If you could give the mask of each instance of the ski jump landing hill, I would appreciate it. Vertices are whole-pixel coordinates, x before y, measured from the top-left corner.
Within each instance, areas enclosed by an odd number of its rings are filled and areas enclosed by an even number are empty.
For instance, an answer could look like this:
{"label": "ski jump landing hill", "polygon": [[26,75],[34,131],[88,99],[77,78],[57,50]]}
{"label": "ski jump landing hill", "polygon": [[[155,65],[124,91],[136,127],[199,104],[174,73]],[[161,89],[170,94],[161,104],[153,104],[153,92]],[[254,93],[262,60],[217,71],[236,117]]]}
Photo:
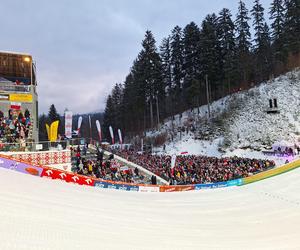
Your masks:
{"label": "ski jump landing hill", "polygon": [[[119,187],[123,184],[106,182],[107,189],[100,189],[88,186],[98,186],[95,180],[61,171],[14,160],[7,157],[0,157],[0,181],[1,185],[0,194],[0,249],[106,249],[181,249],[286,249],[300,249],[299,233],[300,229],[300,167],[299,160],[281,167],[238,181],[239,187],[233,186],[226,188],[210,189],[225,185],[206,186],[207,190],[185,192],[161,193],[125,192],[108,189],[111,184]],[[144,186],[137,186],[131,191],[145,191]],[[145,190],[163,191],[160,186]],[[74,182],[83,185],[70,185],[65,182]],[[31,175],[42,177],[49,178],[36,178]],[[54,181],[50,179],[55,179],[67,181]],[[170,187],[169,191],[176,191]]]}

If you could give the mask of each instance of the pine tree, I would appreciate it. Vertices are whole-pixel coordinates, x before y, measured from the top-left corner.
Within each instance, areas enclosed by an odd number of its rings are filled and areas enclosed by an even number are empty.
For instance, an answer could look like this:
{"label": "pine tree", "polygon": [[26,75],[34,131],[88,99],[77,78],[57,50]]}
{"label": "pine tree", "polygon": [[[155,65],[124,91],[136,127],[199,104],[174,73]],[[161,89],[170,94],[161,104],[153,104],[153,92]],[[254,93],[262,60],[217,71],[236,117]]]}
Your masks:
{"label": "pine tree", "polygon": [[202,23],[202,28],[200,38],[201,67],[203,82],[207,74],[210,84],[212,97],[213,99],[217,98],[222,95],[221,92],[221,76],[219,75],[221,63],[220,50],[220,44],[218,39],[217,30],[218,29],[217,16],[214,14],[208,15]]}
{"label": "pine tree", "polygon": [[285,4],[286,6],[285,28],[285,30],[284,34],[286,39],[286,41],[285,46],[289,52],[296,53],[300,52],[300,38],[299,40],[300,34],[300,1],[298,0],[286,0]]}
{"label": "pine tree", "polygon": [[160,55],[162,66],[162,74],[164,85],[166,97],[165,104],[166,109],[165,111],[168,115],[172,115],[173,113],[173,109],[174,97],[173,99],[174,93],[174,86],[172,80],[172,74],[171,53],[171,40],[170,36],[168,37],[163,39],[161,44],[160,47]]}
{"label": "pine tree", "polygon": [[244,82],[244,83],[248,81],[250,76],[251,68],[251,58],[250,54],[251,40],[250,25],[249,27],[248,21],[251,19],[248,15],[248,11],[246,7],[244,2],[240,1],[239,2],[238,12],[235,23],[236,29],[236,39],[237,53],[237,57],[238,63],[237,63],[239,75],[239,81]]}
{"label": "pine tree", "polygon": [[270,10],[270,19],[273,20],[271,27],[272,28],[271,37],[273,44],[273,48],[275,60],[277,64],[281,62],[284,62],[286,57],[286,53],[284,50],[284,32],[285,18],[285,14],[284,1],[282,0],[274,0],[271,5]]}
{"label": "pine tree", "polygon": [[191,87],[193,83],[194,86],[197,81],[199,84],[200,70],[200,51],[199,47],[200,43],[199,44],[200,38],[200,31],[197,25],[193,22],[192,22],[186,26],[183,31],[183,67],[184,77],[183,90],[184,102],[187,108],[193,107],[195,104],[195,100],[198,94],[194,91],[196,86]]}
{"label": "pine tree", "polygon": [[222,75],[223,83],[223,87],[227,86],[228,91],[230,94],[232,86],[231,82],[236,81],[236,49],[234,31],[235,33],[235,27],[231,17],[232,16],[229,10],[224,8],[219,14],[218,21],[218,35],[220,43],[221,63],[221,70],[220,74]]}
{"label": "pine tree", "polygon": [[154,124],[154,116],[153,107],[157,109],[156,116],[158,119],[159,115],[159,107],[157,107],[158,99],[162,99],[164,97],[164,93],[162,73],[162,68],[159,53],[158,55],[157,49],[155,44],[155,40],[151,31],[146,31],[145,38],[142,43],[143,49],[140,55],[141,55],[140,59],[143,66],[143,77],[145,80],[145,89],[147,102],[149,103],[150,115],[150,127],[152,128]]}
{"label": "pine tree", "polygon": [[42,114],[39,118],[39,141],[48,141],[48,137],[46,129],[47,117],[45,114]]}
{"label": "pine tree", "polygon": [[178,26],[177,26],[172,30],[171,39],[171,53],[172,75],[172,81],[174,85],[174,97],[176,104],[175,102],[176,111],[175,109],[176,114],[179,111],[183,111],[182,107],[182,91],[184,75],[183,68],[183,48],[182,33],[182,29]]}
{"label": "pine tree", "polygon": [[271,44],[269,32],[269,28],[265,22],[264,15],[264,9],[261,4],[259,0],[255,0],[253,8],[251,11],[253,18],[253,24],[255,32],[255,36],[254,43],[255,41],[254,49],[256,66],[255,70],[256,76],[257,81],[268,79],[270,72],[271,74],[272,65],[271,48]]}
{"label": "pine tree", "polygon": [[50,123],[51,123],[58,120],[60,121],[60,117],[58,113],[54,104],[52,104],[49,109],[48,118]]}

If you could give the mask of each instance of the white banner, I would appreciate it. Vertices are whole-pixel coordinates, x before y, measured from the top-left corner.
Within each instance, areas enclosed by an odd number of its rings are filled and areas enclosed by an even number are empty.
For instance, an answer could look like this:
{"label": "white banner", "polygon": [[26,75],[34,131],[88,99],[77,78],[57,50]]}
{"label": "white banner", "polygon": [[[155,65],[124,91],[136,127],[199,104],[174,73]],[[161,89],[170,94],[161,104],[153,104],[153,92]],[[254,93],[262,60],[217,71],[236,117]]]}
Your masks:
{"label": "white banner", "polygon": [[110,135],[112,140],[112,144],[114,144],[114,136],[112,126],[109,126]]}
{"label": "white banner", "polygon": [[139,192],[159,192],[159,187],[157,186],[139,186]]}
{"label": "white banner", "polygon": [[171,168],[174,168],[175,167],[176,159],[176,155],[174,155],[176,154],[172,155],[171,162]]}
{"label": "white banner", "polygon": [[81,125],[82,123],[82,116],[80,116],[78,120],[78,128],[77,129],[79,135],[80,132]]}
{"label": "white banner", "polygon": [[123,144],[122,136],[121,131],[122,130],[118,129],[118,133],[120,144]]}
{"label": "white banner", "polygon": [[71,111],[66,111],[65,114],[65,134],[66,138],[67,138],[71,139],[72,137],[72,115],[73,115]]}
{"label": "white banner", "polygon": [[99,137],[99,140],[101,144],[102,139],[102,135],[101,126],[99,120],[96,120],[96,125]]}

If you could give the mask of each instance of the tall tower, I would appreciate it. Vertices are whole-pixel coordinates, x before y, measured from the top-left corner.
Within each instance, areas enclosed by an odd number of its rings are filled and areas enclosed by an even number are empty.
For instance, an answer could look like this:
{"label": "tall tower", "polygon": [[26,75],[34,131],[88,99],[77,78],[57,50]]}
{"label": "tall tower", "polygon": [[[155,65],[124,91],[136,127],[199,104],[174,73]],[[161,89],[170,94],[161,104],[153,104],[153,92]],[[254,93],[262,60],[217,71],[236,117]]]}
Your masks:
{"label": "tall tower", "polygon": [[[0,133],[0,140],[3,142],[10,142],[13,140],[17,139],[11,136],[20,137],[20,128],[18,121],[26,125],[26,142],[38,141],[38,100],[36,74],[36,68],[32,56],[28,54],[11,52],[0,52],[0,116],[2,116],[0,127],[1,129],[10,123],[11,134],[7,128],[4,133]],[[17,122],[16,117],[20,117]],[[13,125],[17,123],[17,127]],[[16,128],[16,132],[12,130]],[[22,131],[21,135],[23,135]]]}

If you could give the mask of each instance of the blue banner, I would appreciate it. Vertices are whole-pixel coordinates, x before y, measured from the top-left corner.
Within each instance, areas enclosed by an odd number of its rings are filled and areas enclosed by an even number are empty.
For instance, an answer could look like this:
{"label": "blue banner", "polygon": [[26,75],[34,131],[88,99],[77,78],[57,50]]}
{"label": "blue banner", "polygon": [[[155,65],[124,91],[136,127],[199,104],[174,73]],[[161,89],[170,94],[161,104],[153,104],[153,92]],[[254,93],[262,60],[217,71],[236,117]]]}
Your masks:
{"label": "blue banner", "polygon": [[139,187],[135,185],[118,184],[112,183],[101,181],[96,181],[95,183],[95,187],[104,188],[113,189],[129,191],[138,191],[139,189]]}
{"label": "blue banner", "polygon": [[233,186],[237,186],[242,185],[242,179],[235,179],[237,180],[233,180],[225,182],[210,183],[206,184],[196,184],[195,186],[195,190],[208,189],[220,188]]}

